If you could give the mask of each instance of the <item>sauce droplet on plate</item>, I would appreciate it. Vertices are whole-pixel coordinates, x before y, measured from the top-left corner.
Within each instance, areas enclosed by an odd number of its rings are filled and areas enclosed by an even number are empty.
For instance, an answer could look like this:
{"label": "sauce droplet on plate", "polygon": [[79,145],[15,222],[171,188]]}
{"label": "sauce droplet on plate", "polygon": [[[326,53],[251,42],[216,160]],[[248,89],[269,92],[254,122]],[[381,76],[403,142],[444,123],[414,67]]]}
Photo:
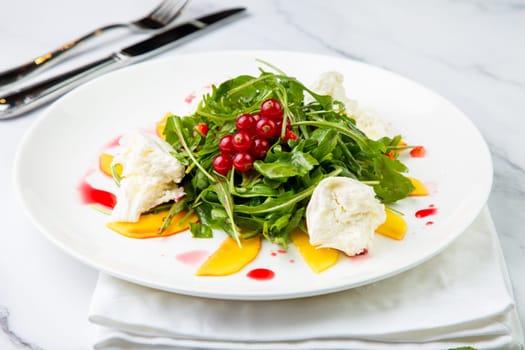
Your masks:
{"label": "sauce droplet on plate", "polygon": [[437,208],[433,207],[429,207],[429,208],[419,210],[415,213],[415,217],[418,218],[423,218],[427,217],[431,215],[435,215],[437,212]]}
{"label": "sauce droplet on plate", "polygon": [[184,102],[188,104],[191,104],[192,102],[196,97],[194,94],[190,94],[184,98]]}
{"label": "sauce droplet on plate", "polygon": [[258,268],[252,270],[248,272],[246,276],[253,279],[258,280],[268,280],[272,279],[275,275],[275,274],[272,270],[264,268]]}
{"label": "sauce droplet on plate", "polygon": [[94,188],[89,184],[85,181],[83,181],[78,188],[80,192],[83,203],[88,204],[98,204],[111,209],[116,205],[116,196],[109,192],[102,190]]}
{"label": "sauce droplet on plate", "polygon": [[180,253],[175,256],[176,260],[177,260],[185,264],[191,265],[195,265],[201,263],[205,258],[209,256],[209,252],[205,250],[192,250],[186,252]]}
{"label": "sauce droplet on plate", "polygon": [[411,157],[416,158],[420,158],[424,157],[426,153],[426,149],[422,146],[415,146],[410,152]]}
{"label": "sauce droplet on plate", "polygon": [[116,137],[107,143],[104,147],[105,150],[113,148],[119,146],[119,144],[121,136],[117,136],[119,137]]}

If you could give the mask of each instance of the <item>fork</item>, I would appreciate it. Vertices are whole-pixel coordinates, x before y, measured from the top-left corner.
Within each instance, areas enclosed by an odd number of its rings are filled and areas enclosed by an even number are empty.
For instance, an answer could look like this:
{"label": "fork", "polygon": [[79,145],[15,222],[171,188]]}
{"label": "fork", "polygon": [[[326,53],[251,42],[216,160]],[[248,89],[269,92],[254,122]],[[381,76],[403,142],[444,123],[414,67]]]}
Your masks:
{"label": "fork", "polygon": [[163,0],[157,7],[144,17],[131,22],[106,25],[86,34],[81,37],[70,42],[53,51],[39,56],[32,61],[10,69],[0,73],[0,87],[4,87],[12,83],[61,61],[76,48],[82,44],[109,31],[119,28],[127,28],[137,31],[142,31],[157,30],[167,26],[170,23],[180,14],[186,4],[190,0]]}

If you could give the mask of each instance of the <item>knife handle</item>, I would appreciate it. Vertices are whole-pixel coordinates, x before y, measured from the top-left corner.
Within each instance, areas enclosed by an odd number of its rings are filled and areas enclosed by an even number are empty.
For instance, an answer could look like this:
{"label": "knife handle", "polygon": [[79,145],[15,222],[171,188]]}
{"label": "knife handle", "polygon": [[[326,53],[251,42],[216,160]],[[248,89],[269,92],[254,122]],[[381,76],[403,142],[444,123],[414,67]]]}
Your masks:
{"label": "knife handle", "polygon": [[120,66],[126,56],[116,54],[102,59],[43,81],[34,84],[4,96],[0,96],[0,120],[12,118],[37,107],[58,97],[87,81],[99,76]]}

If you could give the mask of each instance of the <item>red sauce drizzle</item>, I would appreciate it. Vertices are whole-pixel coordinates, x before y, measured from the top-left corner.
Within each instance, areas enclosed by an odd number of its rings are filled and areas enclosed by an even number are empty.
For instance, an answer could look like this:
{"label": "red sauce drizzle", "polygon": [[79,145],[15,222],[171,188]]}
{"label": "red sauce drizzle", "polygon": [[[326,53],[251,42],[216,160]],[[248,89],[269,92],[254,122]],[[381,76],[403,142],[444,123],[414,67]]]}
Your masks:
{"label": "red sauce drizzle", "polygon": [[207,257],[209,256],[209,252],[205,250],[191,250],[191,251],[180,253],[175,256],[176,260],[177,260],[185,264],[191,265],[195,265],[200,263],[201,262]]}
{"label": "red sauce drizzle", "polygon": [[426,226],[430,226],[434,224],[434,222],[433,221],[429,221],[425,223]]}
{"label": "red sauce drizzle", "polygon": [[248,272],[246,276],[253,279],[258,280],[269,280],[274,278],[275,274],[272,270],[264,268],[258,268],[252,270]]}
{"label": "red sauce drizzle", "polygon": [[275,251],[271,251],[271,256],[277,256],[279,254],[286,254],[287,252],[287,250],[285,249],[279,249]]}
{"label": "red sauce drizzle", "polygon": [[186,96],[184,100],[185,103],[189,104],[193,103],[191,102],[197,97],[193,94],[189,94],[191,95]]}
{"label": "red sauce drizzle", "polygon": [[92,186],[85,181],[83,181],[78,188],[80,192],[83,203],[88,204],[98,204],[111,209],[116,205],[116,196],[109,192],[93,188]]}
{"label": "red sauce drizzle", "polygon": [[423,218],[427,217],[431,215],[435,215],[437,212],[437,208],[431,207],[428,208],[419,210],[415,213],[415,217],[418,218]]}
{"label": "red sauce drizzle", "polygon": [[119,136],[108,142],[104,147],[104,149],[110,149],[115,147],[119,145],[119,143],[121,136]]}

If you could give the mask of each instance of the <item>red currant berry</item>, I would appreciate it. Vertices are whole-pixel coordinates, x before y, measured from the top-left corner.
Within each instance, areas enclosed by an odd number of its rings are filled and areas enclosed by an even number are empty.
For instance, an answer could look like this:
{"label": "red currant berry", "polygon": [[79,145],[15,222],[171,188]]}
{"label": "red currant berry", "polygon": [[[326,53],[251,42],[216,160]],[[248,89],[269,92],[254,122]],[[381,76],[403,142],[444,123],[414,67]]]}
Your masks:
{"label": "red currant berry", "polygon": [[271,98],[264,101],[261,105],[261,115],[264,117],[270,118],[275,120],[282,119],[283,113],[282,107],[279,101],[276,100]]}
{"label": "red currant berry", "polygon": [[206,136],[209,130],[209,128],[207,124],[203,123],[199,123],[194,127],[197,132],[202,136]]}
{"label": "red currant berry", "polygon": [[240,131],[234,134],[233,133],[232,142],[233,146],[236,151],[240,151],[240,152],[249,150],[250,149],[252,142],[250,135],[250,134],[245,131]]}
{"label": "red currant berry", "polygon": [[252,169],[253,165],[254,159],[252,155],[246,152],[238,152],[233,158],[233,167],[237,170],[241,172],[246,172]]}
{"label": "red currant berry", "polygon": [[284,141],[293,140],[297,140],[299,136],[292,131],[288,129],[287,129],[284,137]]}
{"label": "red currant berry", "polygon": [[256,126],[255,131],[258,136],[268,139],[273,137],[277,135],[278,133],[278,128],[275,122],[269,118],[263,117],[256,124]]}
{"label": "red currant berry", "polygon": [[253,116],[251,117],[256,121],[254,122],[258,122],[262,117],[263,116],[259,113],[255,113],[251,115]]}
{"label": "red currant berry", "polygon": [[213,161],[213,169],[218,173],[225,176],[231,170],[233,165],[233,161],[231,157],[229,155],[221,154],[217,156],[216,156]]}
{"label": "red currant berry", "polygon": [[256,136],[253,140],[252,146],[251,149],[251,153],[254,157],[256,159],[260,159],[264,158],[266,154],[270,147],[270,144],[268,140]]}
{"label": "red currant berry", "polygon": [[248,114],[242,114],[237,118],[236,122],[236,126],[238,131],[245,131],[251,134],[253,134],[256,122],[252,115]]}
{"label": "red currant berry", "polygon": [[225,135],[227,136],[223,136],[219,142],[219,149],[222,153],[227,154],[231,154],[235,152],[235,149],[233,145],[233,136],[231,135]]}

